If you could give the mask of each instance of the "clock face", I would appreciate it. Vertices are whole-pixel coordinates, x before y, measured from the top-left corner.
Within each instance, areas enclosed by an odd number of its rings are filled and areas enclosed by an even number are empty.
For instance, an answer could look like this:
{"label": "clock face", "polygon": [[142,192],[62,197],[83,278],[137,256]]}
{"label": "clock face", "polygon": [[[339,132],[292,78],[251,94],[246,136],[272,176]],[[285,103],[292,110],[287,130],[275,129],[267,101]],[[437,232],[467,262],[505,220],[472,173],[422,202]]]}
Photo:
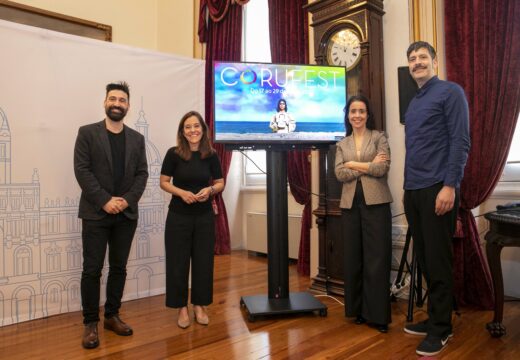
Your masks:
{"label": "clock face", "polygon": [[361,58],[360,38],[352,29],[343,29],[333,34],[328,42],[327,53],[327,61],[329,65],[345,66],[349,70],[356,66]]}

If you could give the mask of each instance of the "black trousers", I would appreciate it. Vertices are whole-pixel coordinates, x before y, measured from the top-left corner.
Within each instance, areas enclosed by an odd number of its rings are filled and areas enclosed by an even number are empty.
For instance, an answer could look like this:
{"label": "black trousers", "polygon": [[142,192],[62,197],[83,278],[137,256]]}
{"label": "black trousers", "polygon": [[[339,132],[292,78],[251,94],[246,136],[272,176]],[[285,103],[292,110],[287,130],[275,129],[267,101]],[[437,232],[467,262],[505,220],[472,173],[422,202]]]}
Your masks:
{"label": "black trousers", "polygon": [[165,229],[166,275],[166,306],[176,308],[187,306],[188,298],[190,261],[191,259],[191,304],[204,306],[211,304],[213,296],[213,275],[215,232],[214,213],[211,211],[200,214],[181,214],[168,211]]}
{"label": "black trousers", "polygon": [[392,247],[391,236],[391,215],[390,204],[366,205],[361,183],[357,183],[352,209],[342,209],[344,248],[344,275],[345,313],[347,317],[361,316],[371,323],[384,325],[391,322],[390,288],[391,252]]}
{"label": "black trousers", "polygon": [[81,290],[84,324],[99,321],[100,285],[100,279],[108,244],[109,268],[106,290],[106,299],[104,311],[104,316],[108,318],[118,313],[121,306],[121,300],[123,293],[127,274],[126,267],[132,242],[137,225],[137,220],[128,219],[123,213],[114,215],[108,214],[105,218],[98,220],[82,220],[83,266],[81,281]]}
{"label": "black trousers", "polygon": [[452,332],[451,318],[453,307],[453,255],[452,240],[455,229],[457,212],[459,201],[459,191],[457,190],[453,210],[441,216],[435,215],[435,203],[437,195],[444,185],[440,183],[427,188],[415,190],[405,190],[404,201],[406,216],[411,232],[417,260],[424,276],[428,287],[428,334],[444,337]]}

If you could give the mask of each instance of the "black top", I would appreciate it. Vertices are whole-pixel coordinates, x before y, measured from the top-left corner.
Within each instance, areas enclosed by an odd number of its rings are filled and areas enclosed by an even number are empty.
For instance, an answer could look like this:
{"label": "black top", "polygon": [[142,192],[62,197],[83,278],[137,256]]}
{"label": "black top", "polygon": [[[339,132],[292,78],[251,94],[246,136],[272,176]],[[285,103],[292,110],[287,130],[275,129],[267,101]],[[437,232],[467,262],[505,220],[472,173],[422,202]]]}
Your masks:
{"label": "black top", "polygon": [[117,134],[112,132],[107,129],[110,145],[112,157],[112,164],[114,187],[114,191],[113,196],[122,196],[121,186],[125,173],[125,137],[124,130]]}
{"label": "black top", "polygon": [[[201,189],[210,185],[210,180],[220,179],[223,177],[219,159],[215,152],[207,158],[201,160],[201,155],[199,151],[192,152],[191,160],[186,161],[179,157],[175,152],[175,148],[170,148],[166,154],[162,165],[161,174],[172,177],[172,184],[181,189],[197,194]],[[212,211],[211,201],[202,202],[198,202],[191,204],[185,203],[180,197],[172,195],[172,199],[169,206],[172,211],[185,214],[197,214]]]}

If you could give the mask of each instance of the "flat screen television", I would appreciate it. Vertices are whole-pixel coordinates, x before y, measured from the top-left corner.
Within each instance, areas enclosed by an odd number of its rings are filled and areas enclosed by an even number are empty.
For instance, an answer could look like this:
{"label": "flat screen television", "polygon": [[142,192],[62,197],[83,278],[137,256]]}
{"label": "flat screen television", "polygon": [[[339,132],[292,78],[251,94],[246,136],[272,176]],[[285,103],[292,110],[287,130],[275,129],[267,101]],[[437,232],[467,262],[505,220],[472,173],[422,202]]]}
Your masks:
{"label": "flat screen television", "polygon": [[[345,68],[333,66],[299,65],[235,62],[213,62],[214,85],[213,89],[214,103],[214,130],[213,139],[215,143],[255,146],[279,144],[317,146],[336,142],[345,136],[344,111],[347,96]],[[283,108],[287,111],[277,111]]]}

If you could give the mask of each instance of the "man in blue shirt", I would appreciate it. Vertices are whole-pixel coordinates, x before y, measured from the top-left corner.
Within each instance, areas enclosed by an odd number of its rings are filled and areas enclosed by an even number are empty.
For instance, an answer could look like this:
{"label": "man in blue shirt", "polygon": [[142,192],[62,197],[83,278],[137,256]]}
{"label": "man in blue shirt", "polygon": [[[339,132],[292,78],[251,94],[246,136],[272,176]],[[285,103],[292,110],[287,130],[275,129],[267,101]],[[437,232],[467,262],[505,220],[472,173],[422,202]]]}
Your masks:
{"label": "man in blue shirt", "polygon": [[410,334],[426,336],[415,351],[420,355],[429,356],[437,354],[445,347],[452,334],[451,318],[453,307],[453,260],[452,239],[455,229],[459,197],[459,190],[470,146],[468,105],[463,89],[455,83],[440,80],[435,74],[437,61],[435,49],[428,42],[418,41],[409,46],[407,56],[410,73],[418,85],[418,92],[410,103],[405,116],[406,152],[404,184],[404,203],[406,215],[413,239],[418,262],[428,284],[428,320],[419,323],[406,325],[404,331]]}

